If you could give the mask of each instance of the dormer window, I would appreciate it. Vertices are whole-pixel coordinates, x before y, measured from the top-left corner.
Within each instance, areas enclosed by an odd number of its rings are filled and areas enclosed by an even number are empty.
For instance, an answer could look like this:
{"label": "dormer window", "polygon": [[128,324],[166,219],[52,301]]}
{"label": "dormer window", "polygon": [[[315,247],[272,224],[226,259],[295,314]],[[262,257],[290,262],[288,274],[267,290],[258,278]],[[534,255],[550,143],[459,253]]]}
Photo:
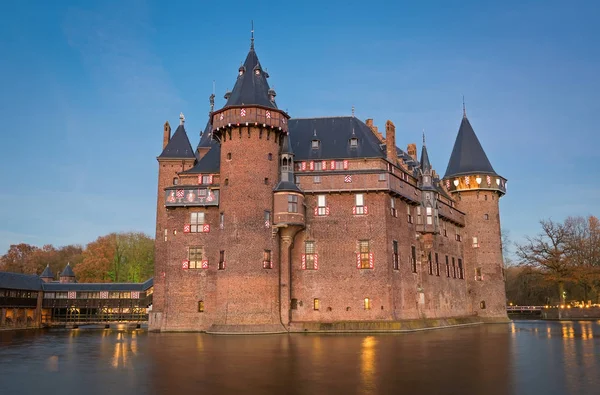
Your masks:
{"label": "dormer window", "polygon": [[255,75],[259,76],[261,72],[260,68],[257,64],[257,66],[255,66],[254,71]]}
{"label": "dormer window", "polygon": [[320,145],[320,141],[318,140],[312,140],[311,143],[311,148],[314,149],[319,149]]}
{"label": "dormer window", "polygon": [[352,148],[356,148],[358,145],[358,139],[353,137],[349,140],[350,144],[351,149]]}
{"label": "dormer window", "polygon": [[243,75],[245,71],[245,67],[244,66],[240,66],[239,71],[239,76],[242,76]]}

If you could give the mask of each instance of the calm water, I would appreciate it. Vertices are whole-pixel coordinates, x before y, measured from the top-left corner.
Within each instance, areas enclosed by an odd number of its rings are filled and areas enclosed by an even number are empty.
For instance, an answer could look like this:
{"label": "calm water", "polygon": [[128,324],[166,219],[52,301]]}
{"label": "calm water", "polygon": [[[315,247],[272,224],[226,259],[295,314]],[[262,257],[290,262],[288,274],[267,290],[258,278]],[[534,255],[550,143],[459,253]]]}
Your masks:
{"label": "calm water", "polygon": [[104,394],[430,394],[600,394],[600,322],[563,322],[517,321],[512,324],[482,326],[404,334],[362,335],[312,335],[214,336],[199,334],[149,334],[144,331],[92,330],[21,332],[0,332],[0,394]]}

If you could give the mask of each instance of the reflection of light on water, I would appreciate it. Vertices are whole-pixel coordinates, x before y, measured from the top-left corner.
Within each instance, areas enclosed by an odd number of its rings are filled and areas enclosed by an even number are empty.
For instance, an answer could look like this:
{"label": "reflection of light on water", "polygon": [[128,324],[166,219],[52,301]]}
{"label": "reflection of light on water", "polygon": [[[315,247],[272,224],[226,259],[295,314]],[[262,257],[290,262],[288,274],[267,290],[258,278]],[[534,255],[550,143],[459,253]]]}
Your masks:
{"label": "reflection of light on water", "polygon": [[549,325],[547,328],[547,332],[548,338],[551,338],[551,329]]}
{"label": "reflection of light on water", "polygon": [[573,339],[574,337],[574,329],[572,323],[568,322],[570,323],[563,322],[562,325],[562,337],[568,339]]}
{"label": "reflection of light on water", "polygon": [[113,368],[126,367],[128,360],[128,348],[126,342],[124,341],[124,337],[122,331],[117,334],[117,339],[115,343],[115,347],[113,355],[112,364]]}
{"label": "reflection of light on water", "polygon": [[46,362],[46,370],[51,372],[55,372],[59,370],[58,367],[58,356],[54,355],[49,357]]}
{"label": "reflection of light on water", "polygon": [[375,346],[377,342],[374,336],[368,336],[364,338],[362,343],[361,358],[361,377],[364,389],[374,389],[375,360]]}
{"label": "reflection of light on water", "polygon": [[197,342],[197,347],[198,351],[202,352],[204,351],[204,347],[202,335],[197,335],[197,339],[196,344]]}

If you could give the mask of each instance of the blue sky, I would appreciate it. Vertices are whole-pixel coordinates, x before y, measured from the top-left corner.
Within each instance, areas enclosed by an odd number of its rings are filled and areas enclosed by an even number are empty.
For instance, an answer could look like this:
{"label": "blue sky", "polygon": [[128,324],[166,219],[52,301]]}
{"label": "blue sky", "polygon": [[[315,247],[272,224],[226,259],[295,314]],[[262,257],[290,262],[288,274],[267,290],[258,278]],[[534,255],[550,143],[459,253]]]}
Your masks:
{"label": "blue sky", "polygon": [[0,117],[3,121],[0,151],[0,255],[13,243],[54,244],[86,243],[112,231],[141,231],[153,236],[156,207],[156,156],[160,153],[164,120],[176,126],[180,111],[186,115],[186,128],[194,146],[206,122],[213,79],[216,83],[217,107],[224,105],[223,92],[233,87],[237,70],[249,47],[250,19],[254,20],[257,52],[277,93],[278,105],[295,117],[350,115],[354,105],[359,119],[374,118],[381,129],[389,118],[396,124],[398,146],[419,141],[425,128],[430,159],[438,172],[444,173],[461,118],[462,94],[466,99],[468,116],[495,170],[508,179],[508,193],[501,201],[502,225],[515,241],[538,231],[538,219],[596,214],[600,197],[597,116],[600,112],[600,27],[597,23],[600,7],[598,1],[375,1],[229,2],[182,1],[137,1],[39,1],[3,2],[0,19]]}

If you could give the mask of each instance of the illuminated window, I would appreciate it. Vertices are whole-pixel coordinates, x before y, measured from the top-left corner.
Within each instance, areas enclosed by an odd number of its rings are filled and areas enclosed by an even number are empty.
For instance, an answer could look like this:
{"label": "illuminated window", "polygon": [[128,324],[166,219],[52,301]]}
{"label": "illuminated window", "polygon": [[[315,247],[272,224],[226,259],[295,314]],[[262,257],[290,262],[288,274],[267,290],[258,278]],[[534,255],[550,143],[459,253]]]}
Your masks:
{"label": "illuminated window", "polygon": [[202,232],[202,226],[204,225],[205,221],[205,213],[203,212],[194,212],[190,214],[190,232],[194,233],[198,232]]}
{"label": "illuminated window", "polygon": [[458,261],[458,274],[460,279],[464,279],[464,273],[462,259],[459,258]]}
{"label": "illuminated window", "polygon": [[481,301],[480,304],[480,309],[486,309],[486,305],[485,301]]}
{"label": "illuminated window", "polygon": [[288,212],[293,213],[297,213],[298,211],[298,196],[296,195],[288,195]]}
{"label": "illuminated window", "polygon": [[360,265],[361,269],[369,269],[370,267],[370,258],[369,260],[370,250],[369,241],[367,240],[360,240],[359,243]]}
{"label": "illuminated window", "polygon": [[477,237],[473,237],[472,240],[472,244],[473,248],[478,248],[479,246],[478,242],[478,238]]}
{"label": "illuminated window", "polygon": [[364,195],[362,194],[356,194],[355,197],[355,214],[360,215],[364,214]]}
{"label": "illuminated window", "polygon": [[416,248],[415,246],[411,246],[411,256],[410,260],[412,272],[415,273],[417,272],[416,257]]}
{"label": "illuminated window", "polygon": [[446,254],[445,258],[446,268],[446,272],[448,279],[450,276],[450,269],[449,262],[449,258]]}
{"label": "illuminated window", "polygon": [[317,195],[317,215],[322,216],[326,215],[327,214],[326,201],[326,195]]}
{"label": "illuminated window", "polygon": [[204,312],[204,301],[200,300],[199,302],[198,300],[198,312]]}
{"label": "illuminated window", "polygon": [[200,269],[202,266],[202,261],[204,257],[204,249],[205,248],[196,246],[197,247],[189,247],[188,254],[189,265],[189,269]]}
{"label": "illuminated window", "polygon": [[399,258],[398,245],[398,241],[394,240],[393,241],[393,269],[395,270],[399,270]]}
{"label": "illuminated window", "polygon": [[436,276],[440,276],[440,269],[438,253],[435,253],[435,257],[436,271]]}
{"label": "illuminated window", "polygon": [[221,250],[219,255],[219,259],[218,270],[224,270],[225,268],[225,251],[223,250]]}
{"label": "illuminated window", "polygon": [[319,309],[320,311],[320,302],[318,298],[315,298],[313,301],[313,309],[318,311]]}
{"label": "illuminated window", "polygon": [[371,302],[369,298],[364,298],[364,309],[366,310],[370,310],[371,308]]}
{"label": "illuminated window", "polygon": [[317,258],[316,257],[316,251],[315,242],[313,241],[305,241],[305,263],[306,269],[311,270],[313,270],[317,268],[316,263]]}
{"label": "illuminated window", "polygon": [[267,269],[271,269],[273,268],[272,259],[271,250],[264,250],[263,257],[263,268]]}

